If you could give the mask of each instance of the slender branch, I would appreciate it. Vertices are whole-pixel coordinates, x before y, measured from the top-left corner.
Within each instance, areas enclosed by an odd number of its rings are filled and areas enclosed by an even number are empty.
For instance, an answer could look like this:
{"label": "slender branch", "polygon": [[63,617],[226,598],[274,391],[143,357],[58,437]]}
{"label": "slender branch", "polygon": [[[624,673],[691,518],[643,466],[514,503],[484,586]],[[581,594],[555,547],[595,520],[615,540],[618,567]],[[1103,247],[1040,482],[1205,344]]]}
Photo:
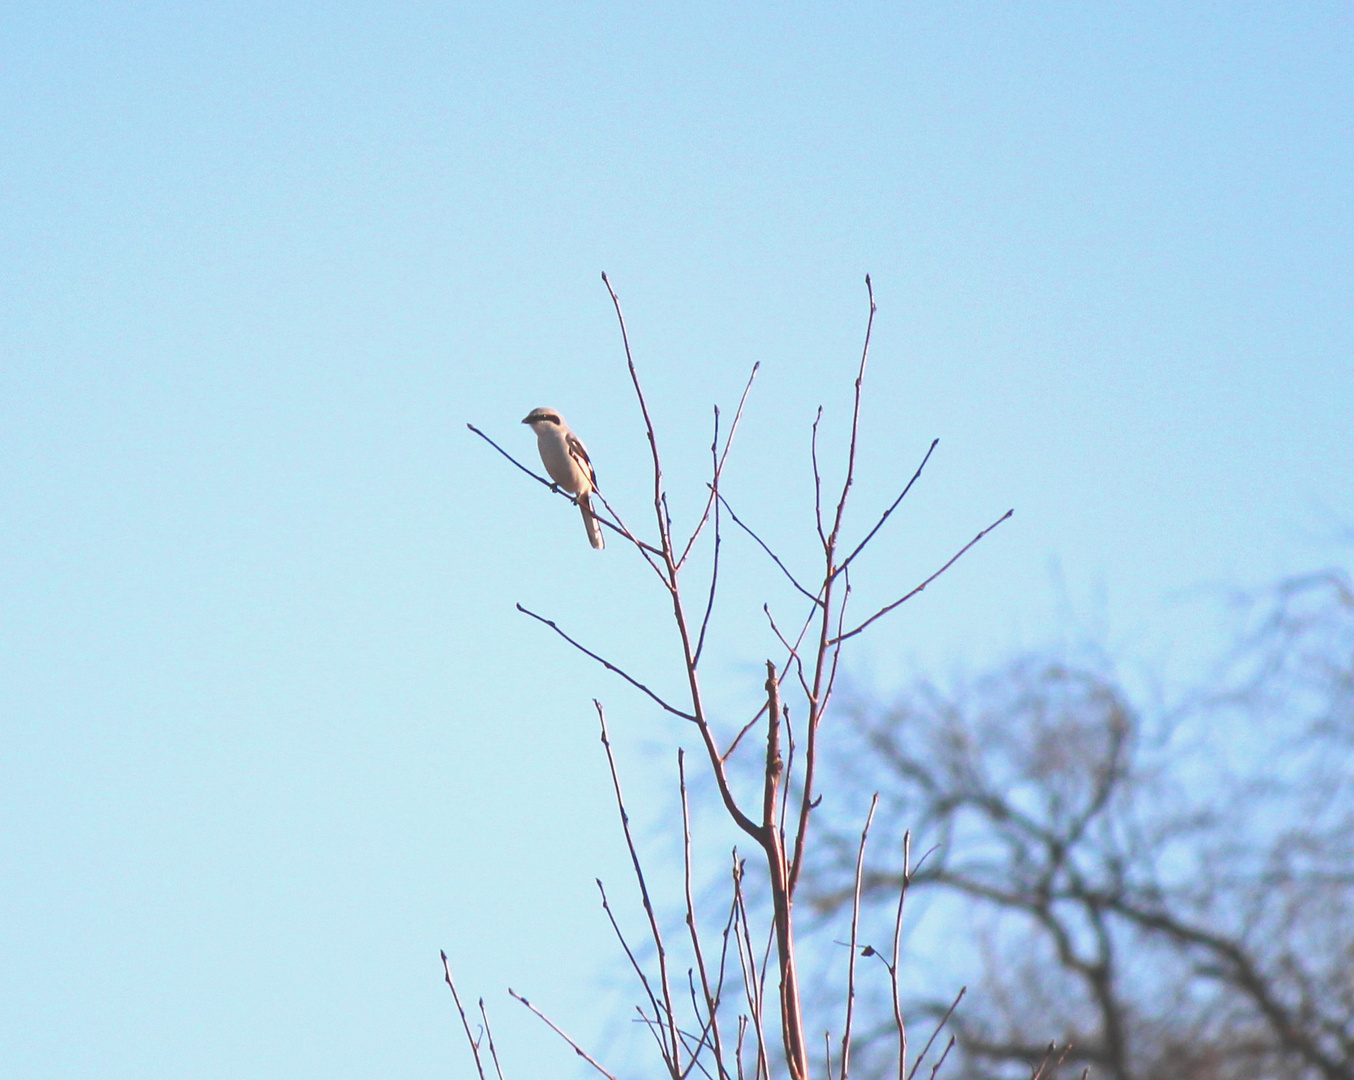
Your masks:
{"label": "slender branch", "polygon": [[[785,773],[782,783],[783,789],[788,790],[791,786],[795,761],[795,753],[797,746],[794,736],[794,729],[790,721],[788,705],[783,705],[783,716],[787,747]],[[790,800],[783,797],[780,801],[779,821],[777,826],[780,849],[784,852],[785,842],[785,821]],[[793,884],[791,883],[790,893],[793,894]]]}
{"label": "slender branch", "polygon": [[479,1042],[474,1036],[468,1023],[468,1019],[452,977],[447,956],[444,950],[440,953],[444,968],[444,978],[451,991],[463,1025],[467,1039],[471,1047],[476,1067],[480,1080],[486,1080],[479,1049]]}
{"label": "slender branch", "polygon": [[867,838],[880,797],[877,792],[873,796],[865,824],[862,828],[855,869],[848,970],[847,1002],[842,1044],[840,1068],[840,1080],[849,1080],[850,1046],[855,997],[855,975],[863,869]]}
{"label": "slender branch", "polygon": [[822,707],[825,708],[833,693],[838,672],[842,648],[840,637],[844,623],[847,607],[851,594],[850,574],[848,569],[843,576],[843,589],[841,601],[839,605],[836,632],[838,636],[830,644],[832,651],[832,657],[825,691],[822,696]]}
{"label": "slender branch", "polygon": [[[684,547],[683,552],[676,565],[679,569],[685,562],[692,548],[708,520],[715,502],[720,479],[743,413],[744,407],[760,365],[760,361],[755,362],[737,408],[723,451],[714,463],[711,492],[701,518]],[[714,455],[718,442],[718,420],[719,414],[717,406],[715,412],[716,422],[715,441],[711,448]]]}
{"label": "slender branch", "polygon": [[[776,637],[789,654],[786,668],[787,672],[791,663],[795,667],[800,685],[806,696],[810,694],[810,690],[804,674],[803,665],[798,652],[799,642],[792,645],[785,637],[780,630],[769,610],[769,604],[763,603],[763,610]],[[802,631],[800,640],[802,643]]]}
{"label": "slender branch", "polygon": [[763,1022],[763,992],[760,986],[747,915],[746,902],[742,889],[743,865],[734,852],[733,882],[734,898],[741,933],[735,928],[739,954],[750,1018],[756,1038],[758,1058],[754,1076],[769,1076],[769,1055],[766,1046]]}
{"label": "slender branch", "polygon": [[661,573],[661,569],[652,560],[651,556],[662,556],[662,550],[636,537],[621,519],[620,515],[599,490],[594,489],[592,494],[615,520],[614,524],[603,517],[597,518],[602,522],[635,545],[645,555],[653,568]]}
{"label": "slender branch", "polygon": [[519,604],[515,605],[517,610],[548,626],[574,647],[619,676],[644,693],[666,711],[686,720],[696,722],[696,717],[671,706],[646,686],[604,658],[588,649],[564,632],[555,622],[533,612]]}
{"label": "slender branch", "polygon": [[835,548],[841,525],[849,492],[854,480],[854,472],[857,449],[863,380],[868,357],[873,325],[876,309],[870,276],[866,274],[865,279],[870,307],[861,359],[855,383],[853,413],[847,467],[842,492],[837,504],[832,530],[826,542],[829,549]]}
{"label": "slender branch", "polygon": [[[711,574],[709,592],[693,657],[693,664],[698,664],[702,651],[715,600],[718,578],[719,562],[722,540],[719,516],[720,506],[716,495],[721,464],[717,456],[719,436],[719,411],[717,405],[714,410],[714,434],[711,446],[712,468],[714,482],[711,486],[711,497],[702,520],[702,526],[713,508],[714,520],[714,536]],[[684,562],[691,548],[689,544],[678,565]],[[693,533],[692,544],[696,537]]]}
{"label": "slender branch", "polygon": [[601,277],[613,302],[621,333],[628,369],[641,411],[652,456],[654,476],[654,507],[660,534],[660,541],[670,570],[672,566],[671,539],[663,503],[662,472],[655,432],[648,406],[637,374],[628,337],[628,332],[619,299],[606,274],[602,272]]}
{"label": "slender branch", "polygon": [[[467,428],[490,444],[499,453],[520,470],[555,494],[575,504],[577,500],[553,481],[536,473],[524,465],[472,423],[466,423]],[[598,499],[617,520],[613,523],[604,517],[594,515],[601,524],[627,539],[645,551],[661,555],[661,551],[634,536],[621,524],[618,516],[598,491],[593,491]]]}
{"label": "slender branch", "polygon": [[618,1080],[615,1076],[609,1072],[584,1050],[569,1036],[526,998],[509,987],[508,994],[526,1007],[539,1018],[567,1043],[577,1055],[585,1060],[597,1071],[610,1080]]}
{"label": "slender branch", "polygon": [[[718,1022],[719,999],[718,991],[712,990],[708,976],[695,915],[692,884],[691,829],[684,764],[684,751],[679,748],[678,755],[679,787],[682,811],[684,870],[684,885],[686,908],[686,922],[688,927],[706,1006],[712,1048],[717,1068],[722,1078],[727,1078],[727,1071],[724,1064],[721,1034]],[[694,983],[692,990],[694,999]]]}
{"label": "slender branch", "polygon": [[792,903],[788,869],[781,832],[778,826],[777,802],[783,770],[778,734],[782,710],[776,666],[768,659],[766,681],[768,726],[763,798],[762,845],[767,859],[780,982],[780,1007],[783,1041],[792,1080],[806,1080],[808,1073],[808,1053],[801,1012],[792,917]]}
{"label": "slender branch", "polygon": [[[956,1037],[952,1034],[942,1054],[930,1071],[930,1080],[934,1080],[949,1054],[956,1044]],[[1083,1074],[1082,1080],[1086,1080],[1085,1074]]]}
{"label": "slender branch", "polygon": [[[789,652],[785,666],[781,670],[779,678],[782,683],[789,673],[792,662],[799,663],[799,649],[818,609],[817,602],[806,620],[794,645],[788,646]],[[721,758],[721,763],[727,762],[743,738],[760,719],[767,707],[764,701],[754,717],[743,726]],[[811,696],[807,686],[804,686],[806,696]],[[766,612],[770,619],[769,608]],[[776,630],[778,637],[780,631]],[[773,621],[773,631],[775,626]]]}
{"label": "slender branch", "polygon": [[466,423],[467,428],[487,442],[503,456],[520,470],[555,493],[560,495],[572,501],[572,497],[552,481],[539,475],[524,465],[472,423]]}
{"label": "slender branch", "polygon": [[[963,986],[956,997],[939,1021],[907,1076],[907,1080],[913,1080],[917,1071],[925,1059],[937,1037],[957,1008],[966,993],[967,987]],[[955,1042],[952,1037],[951,1046]]]}
{"label": "slender branch", "polygon": [[504,1075],[498,1058],[486,1007],[482,997],[477,1000],[479,1008],[483,1021],[484,1029],[492,1060],[494,1064],[498,1080],[504,1080]]}
{"label": "slender branch", "polygon": [[917,481],[938,444],[939,438],[933,440],[917,469],[900,494],[884,513],[876,524],[833,573],[842,573],[863,550],[883,526]]}
{"label": "slender branch", "polygon": [[[1057,1047],[1056,1042],[1050,1042],[1043,1058],[1032,1073],[1031,1080],[1041,1080]],[[1052,1071],[1047,1075],[1051,1076],[1060,1067],[1071,1048],[1071,1043],[1064,1046],[1062,1052],[1053,1064]]]}
{"label": "slender branch", "polygon": [[814,498],[816,529],[825,551],[828,545],[827,536],[823,527],[821,504],[821,496],[822,484],[817,452],[817,440],[819,428],[823,413],[823,407],[819,405],[811,430],[811,458],[814,481]]}
{"label": "slender branch", "polygon": [[948,569],[971,548],[997,527],[1013,515],[1013,510],[1008,510],[1005,514],[984,529],[965,545],[940,568],[907,594],[877,612],[851,631],[840,634],[829,643],[833,644],[846,640],[860,633],[873,623],[922,591]]}
{"label": "slender branch", "polygon": [[898,975],[903,911],[911,878],[910,855],[911,832],[906,830],[903,839],[903,873],[896,913],[890,967],[892,1008],[899,1041],[898,1058],[898,1080],[905,1080],[907,1049],[906,1027],[902,1016]]}
{"label": "slender branch", "polygon": [[601,741],[604,746],[625,838],[640,891],[643,906],[647,914],[659,964],[662,1011],[666,1018],[670,1040],[671,1058],[670,1067],[675,1077],[680,1071],[680,1048],[667,969],[667,956],[641,864],[632,837],[618,773],[609,737],[602,705],[594,699],[594,704],[598,715],[601,733]]}
{"label": "slender branch", "polygon": [[721,762],[726,762],[740,743],[742,739],[760,719],[765,712],[765,705],[764,703],[755,716],[744,725],[739,731],[738,735],[734,738],[729,747],[721,757]]}
{"label": "slender branch", "polygon": [[802,594],[816,604],[820,603],[819,599],[802,586],[781,560],[757,534],[737,516],[723,495],[717,495],[718,499],[728,511],[733,521],[749,535],[754,540],[782,571],[793,586]]}
{"label": "slender branch", "polygon": [[[595,879],[602,901],[603,908],[612,926],[614,932],[633,969],[638,977],[653,1008],[655,1017],[661,1016],[663,1011],[640,964],[635,956],[618,924],[610,905],[604,886],[600,879]],[[659,1043],[664,1059],[672,1066],[668,1058],[667,1045],[661,1038]],[[660,1026],[658,1031],[661,1033],[665,1030]]]}

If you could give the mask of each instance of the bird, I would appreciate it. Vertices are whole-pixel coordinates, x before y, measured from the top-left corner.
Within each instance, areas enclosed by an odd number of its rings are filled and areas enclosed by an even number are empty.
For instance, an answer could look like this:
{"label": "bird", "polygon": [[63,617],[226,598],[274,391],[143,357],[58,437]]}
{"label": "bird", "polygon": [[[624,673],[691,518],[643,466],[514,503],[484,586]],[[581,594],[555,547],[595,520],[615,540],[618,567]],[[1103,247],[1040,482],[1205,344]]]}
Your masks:
{"label": "bird", "polygon": [[570,429],[556,408],[540,407],[531,411],[521,422],[530,426],[537,437],[539,452],[547,473],[558,486],[573,496],[581,511],[590,544],[594,549],[601,550],[605,547],[601,526],[593,510],[591,495],[597,488],[596,476],[587,451],[583,443]]}

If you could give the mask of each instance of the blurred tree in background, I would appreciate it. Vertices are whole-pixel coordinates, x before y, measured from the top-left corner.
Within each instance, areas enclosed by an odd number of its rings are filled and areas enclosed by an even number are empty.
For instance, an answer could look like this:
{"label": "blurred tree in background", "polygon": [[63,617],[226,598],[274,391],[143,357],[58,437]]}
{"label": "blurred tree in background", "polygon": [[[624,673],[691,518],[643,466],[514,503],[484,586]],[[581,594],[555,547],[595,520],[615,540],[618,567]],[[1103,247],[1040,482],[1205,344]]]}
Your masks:
{"label": "blurred tree in background", "polygon": [[[901,883],[903,835],[911,829],[911,951],[971,986],[951,1021],[959,1043],[944,1072],[962,1078],[1028,1077],[1053,1041],[1072,1045],[1063,1069],[1122,1080],[1335,1080],[1354,1077],[1354,586],[1346,572],[1332,570],[1283,582],[1249,601],[1234,647],[1205,685],[1171,706],[1143,700],[1102,656],[1076,657],[1065,651],[1025,656],[950,691],[918,684],[888,707],[858,703],[833,764],[836,785],[855,794],[823,818],[830,838],[810,876],[811,902],[826,920],[849,914],[860,825],[871,792],[881,793],[871,844],[877,856],[895,857],[864,876],[865,919],[891,923]],[[931,976],[915,978],[906,1012],[923,1032],[949,1007],[955,990]],[[872,1039],[890,1031],[890,1004],[866,999],[858,1037],[861,1075],[870,1067]]]}

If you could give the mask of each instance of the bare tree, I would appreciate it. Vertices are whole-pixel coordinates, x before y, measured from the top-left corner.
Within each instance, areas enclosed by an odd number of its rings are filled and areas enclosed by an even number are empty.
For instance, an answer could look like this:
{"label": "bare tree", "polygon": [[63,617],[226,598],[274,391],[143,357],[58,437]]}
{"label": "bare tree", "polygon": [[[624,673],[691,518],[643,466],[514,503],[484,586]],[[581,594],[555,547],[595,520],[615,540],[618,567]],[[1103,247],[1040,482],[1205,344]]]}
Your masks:
{"label": "bare tree", "polygon": [[[826,770],[864,800],[881,792],[874,828],[879,849],[898,851],[909,828],[915,850],[935,849],[910,879],[916,898],[930,897],[927,916],[916,929],[915,953],[935,955],[939,925],[961,926],[965,939],[951,938],[943,961],[972,975],[974,990],[955,1024],[961,1077],[1027,1076],[1051,1039],[1072,1047],[1067,1062],[1115,1080],[1346,1080],[1354,1076],[1354,588],[1347,574],[1334,570],[1284,582],[1251,602],[1238,643],[1210,684],[1171,709],[1141,704],[1101,656],[1028,655],[950,692],[920,684],[889,708],[856,703],[851,738]],[[827,840],[809,873],[811,900],[821,914],[857,906],[851,814],[825,815]],[[898,868],[865,872],[863,905],[884,915],[901,880]],[[944,1009],[944,998],[911,993],[906,1012],[915,1016]],[[876,1024],[889,1022],[885,1004],[870,1016]]]}
{"label": "bare tree", "polygon": [[[848,540],[844,516],[855,479],[863,390],[876,305],[868,276],[869,316],[854,383],[853,404],[839,485],[826,485],[817,445],[822,408],[806,430],[806,484],[812,483],[815,534],[821,556],[815,569],[797,573],[730,504],[720,485],[756,368],[726,431],[715,408],[709,478],[690,534],[675,534],[654,418],[642,388],[617,294],[606,284],[619,322],[626,364],[651,462],[650,524],[634,530],[600,492],[598,519],[653,571],[658,601],[670,610],[679,643],[673,661],[682,673],[685,692],[679,700],[667,700],[642,679],[572,637],[567,628],[518,604],[519,609],[663,709],[689,723],[700,761],[728,818],[746,838],[761,872],[754,875],[738,850],[732,855],[727,902],[718,932],[701,932],[694,902],[685,754],[677,754],[686,854],[685,935],[665,935],[631,831],[603,708],[596,709],[649,940],[647,950],[631,947],[600,881],[602,906],[634,971],[640,996],[637,1014],[651,1034],[665,1073],[675,1080],[698,1074],[722,1080],[779,1076],[808,1080],[814,1060],[822,1060],[828,1080],[848,1080],[858,952],[878,955],[871,947],[856,947],[838,1006],[842,1016],[838,1050],[831,1030],[825,1034],[821,1059],[806,1024],[795,925],[795,898],[813,841],[809,826],[819,806],[820,731],[828,714],[845,645],[875,626],[930,584],[1010,514],[1009,510],[980,531],[932,574],[878,609],[857,616],[850,607],[852,566],[917,482],[936,443],[923,453],[913,476],[863,535]],[[762,608],[780,655],[766,660],[763,704],[753,716],[723,716],[706,698],[699,676],[720,577],[720,551],[730,522],[765,554],[794,588],[799,610],[778,620],[768,604]],[[935,1044],[934,1067],[947,1051],[934,1037],[910,1058],[902,1014],[896,1013],[894,1061],[899,1080],[910,1080]],[[460,1013],[482,1077],[485,1042],[496,1065],[486,1017],[479,1035]],[[513,992],[602,1074],[611,1074],[524,997]],[[868,822],[854,824],[857,875],[863,874]],[[472,425],[471,429],[558,496],[564,494]],[[738,754],[756,761],[754,782],[739,784]],[[707,558],[693,590],[686,589],[694,555]],[[888,970],[890,993],[899,992],[896,961]],[[906,873],[895,889],[899,911],[906,892]],[[456,992],[444,957],[445,978]]]}

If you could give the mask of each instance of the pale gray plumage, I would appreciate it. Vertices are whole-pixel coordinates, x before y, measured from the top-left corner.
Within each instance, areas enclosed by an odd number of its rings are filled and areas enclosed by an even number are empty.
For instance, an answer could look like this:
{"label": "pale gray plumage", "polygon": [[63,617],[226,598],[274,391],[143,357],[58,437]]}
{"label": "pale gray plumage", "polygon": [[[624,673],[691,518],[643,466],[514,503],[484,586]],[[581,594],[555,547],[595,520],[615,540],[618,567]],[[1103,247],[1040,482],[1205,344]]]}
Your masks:
{"label": "pale gray plumage", "polygon": [[592,508],[591,493],[597,489],[596,477],[585,446],[569,428],[556,409],[542,407],[532,410],[521,422],[530,426],[537,436],[539,452],[547,473],[556,484],[574,497],[581,511],[590,544],[595,549],[601,550],[605,546],[601,527]]}

